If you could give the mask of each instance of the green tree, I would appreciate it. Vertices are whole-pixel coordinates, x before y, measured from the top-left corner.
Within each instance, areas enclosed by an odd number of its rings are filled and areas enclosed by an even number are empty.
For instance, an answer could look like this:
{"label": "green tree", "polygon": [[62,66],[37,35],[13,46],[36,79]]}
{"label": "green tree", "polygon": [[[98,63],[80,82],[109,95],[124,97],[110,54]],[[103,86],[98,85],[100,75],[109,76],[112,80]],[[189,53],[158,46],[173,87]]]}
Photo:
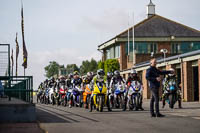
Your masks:
{"label": "green tree", "polygon": [[69,64],[66,66],[66,70],[67,74],[73,73],[74,71],[78,71],[79,73],[79,69],[77,65],[75,64]]}
{"label": "green tree", "polygon": [[80,73],[83,75],[85,75],[89,70],[90,63],[87,59],[86,61],[82,61],[82,65],[80,67]]}
{"label": "green tree", "polygon": [[92,58],[90,62],[89,69],[89,71],[96,72],[98,68],[98,66],[97,61]]}
{"label": "green tree", "polygon": [[91,61],[85,60],[87,61],[82,61],[82,63],[80,67],[80,73],[83,75],[87,74],[87,72],[96,72],[98,68],[97,61],[92,58]]}
{"label": "green tree", "polygon": [[104,69],[104,62],[100,61],[98,63],[98,69]]}
{"label": "green tree", "polygon": [[45,69],[45,76],[48,78],[53,77],[51,76],[57,75],[58,77],[59,69],[59,64],[58,63],[54,61],[50,61],[48,66],[47,66],[43,69]]}
{"label": "green tree", "polygon": [[116,59],[109,59],[105,61],[104,65],[104,69],[105,73],[110,72],[114,72],[115,70],[119,70],[120,69],[120,65],[118,60]]}

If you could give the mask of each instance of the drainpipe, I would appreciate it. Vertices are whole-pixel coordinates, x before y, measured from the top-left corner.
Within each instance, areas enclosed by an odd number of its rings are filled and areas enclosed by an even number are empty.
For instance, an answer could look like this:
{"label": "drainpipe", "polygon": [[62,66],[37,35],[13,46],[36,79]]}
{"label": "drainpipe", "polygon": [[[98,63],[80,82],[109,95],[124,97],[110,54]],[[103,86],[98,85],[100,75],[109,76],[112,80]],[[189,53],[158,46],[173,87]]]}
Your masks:
{"label": "drainpipe", "polygon": [[[104,56],[103,53],[104,52],[99,49],[96,49],[101,53],[102,53],[103,56],[102,57]],[[101,58],[102,63],[103,62],[103,58]]]}
{"label": "drainpipe", "polygon": [[181,57],[179,57],[181,68],[181,75],[182,77],[181,81],[182,79],[181,85],[182,89],[181,87],[182,91],[182,97],[183,95],[182,99],[184,99],[184,76],[183,65],[183,61]]}

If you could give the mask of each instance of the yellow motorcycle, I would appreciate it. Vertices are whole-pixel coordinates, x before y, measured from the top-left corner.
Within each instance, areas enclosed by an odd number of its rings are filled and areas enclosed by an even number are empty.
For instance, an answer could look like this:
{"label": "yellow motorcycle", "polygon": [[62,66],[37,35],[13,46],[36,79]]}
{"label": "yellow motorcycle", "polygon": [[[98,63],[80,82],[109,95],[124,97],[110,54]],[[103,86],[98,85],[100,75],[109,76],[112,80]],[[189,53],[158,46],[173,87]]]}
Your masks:
{"label": "yellow motorcycle", "polygon": [[104,82],[96,82],[94,85],[93,98],[93,102],[94,106],[96,106],[97,111],[103,112],[101,111],[103,111],[103,107],[107,104],[107,90],[106,86]]}

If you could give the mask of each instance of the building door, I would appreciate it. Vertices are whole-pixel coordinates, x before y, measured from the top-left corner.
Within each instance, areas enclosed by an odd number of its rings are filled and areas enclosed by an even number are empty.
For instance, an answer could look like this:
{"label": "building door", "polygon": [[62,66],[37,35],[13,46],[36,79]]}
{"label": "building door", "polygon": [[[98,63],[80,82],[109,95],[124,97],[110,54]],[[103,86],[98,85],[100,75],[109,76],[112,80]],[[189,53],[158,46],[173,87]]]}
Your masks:
{"label": "building door", "polygon": [[193,67],[193,83],[194,93],[193,91],[194,95],[194,101],[199,101],[199,79],[198,72],[199,74],[198,69],[198,65],[197,67]]}
{"label": "building door", "polygon": [[178,68],[177,67],[176,72],[178,83],[179,85],[181,82],[181,70],[182,69]]}

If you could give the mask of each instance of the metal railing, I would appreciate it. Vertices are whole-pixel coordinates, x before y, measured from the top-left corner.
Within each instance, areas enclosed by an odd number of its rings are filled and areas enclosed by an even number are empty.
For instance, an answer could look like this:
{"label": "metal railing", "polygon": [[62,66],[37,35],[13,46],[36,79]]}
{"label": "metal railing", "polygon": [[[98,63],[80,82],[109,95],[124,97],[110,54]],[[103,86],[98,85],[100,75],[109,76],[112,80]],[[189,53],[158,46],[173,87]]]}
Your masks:
{"label": "metal railing", "polygon": [[0,78],[3,84],[4,90],[4,94],[10,97],[14,97],[30,103],[33,103],[33,77],[31,76],[12,76],[10,77],[6,76],[2,77],[2,75]]}

